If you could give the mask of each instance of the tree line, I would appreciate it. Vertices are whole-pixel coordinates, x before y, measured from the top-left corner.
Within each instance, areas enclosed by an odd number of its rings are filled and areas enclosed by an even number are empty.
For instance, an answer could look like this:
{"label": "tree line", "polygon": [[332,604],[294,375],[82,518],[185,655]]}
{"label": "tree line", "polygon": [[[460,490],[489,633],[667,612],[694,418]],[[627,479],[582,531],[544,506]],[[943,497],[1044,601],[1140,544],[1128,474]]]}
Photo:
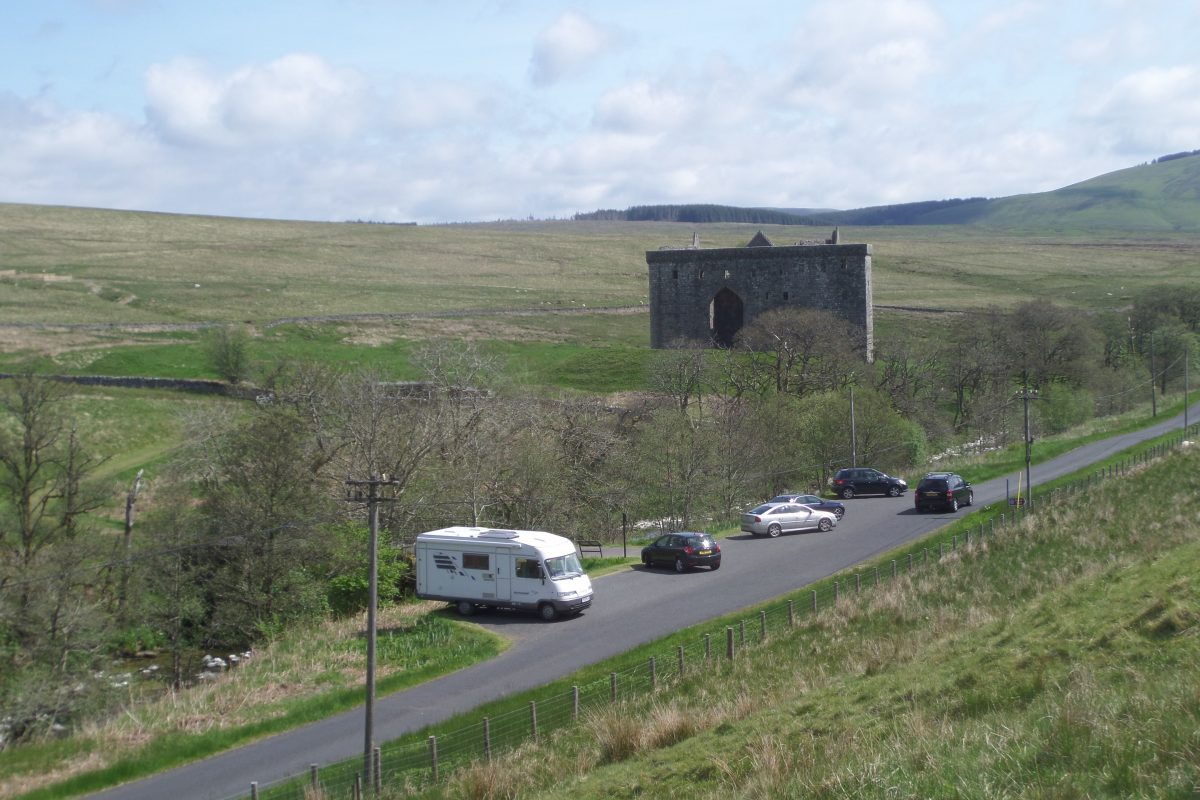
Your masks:
{"label": "tree line", "polygon": [[[828,312],[784,308],[757,317],[727,350],[701,349],[684,342],[653,354],[645,392],[618,408],[578,395],[552,396],[507,383],[495,361],[469,344],[433,342],[415,356],[426,381],[417,393],[377,373],[315,364],[277,364],[258,378],[263,391],[239,413],[195,413],[186,420],[187,444],[136,496],[140,515],[128,539],[105,522],[124,488],[96,478],[105,457],[93,453],[72,420],[66,386],[27,373],[0,383],[0,709],[0,734],[10,741],[100,714],[121,698],[95,673],[113,655],[151,647],[173,654],[172,682],[187,680],[185,654],[204,648],[238,649],[264,641],[298,622],[362,610],[366,595],[364,507],[346,495],[346,479],[384,473],[396,483],[381,515],[381,596],[395,601],[411,590],[411,567],[405,546],[420,531],[456,524],[538,529],[612,541],[626,518],[676,530],[729,524],[746,507],[783,490],[818,490],[856,451],[859,463],[899,471],[922,467],[933,449],[980,437],[1001,445],[1021,429],[1016,387],[1038,389],[1033,426],[1037,435],[1058,432],[1098,414],[1124,410],[1179,382],[1200,323],[1200,291],[1146,291],[1125,314],[1092,314],[1039,301],[963,314],[947,324],[878,342],[872,363],[854,345],[862,336]],[[247,346],[235,337],[215,340],[214,357]],[[850,441],[848,394],[855,391],[855,442]]]}

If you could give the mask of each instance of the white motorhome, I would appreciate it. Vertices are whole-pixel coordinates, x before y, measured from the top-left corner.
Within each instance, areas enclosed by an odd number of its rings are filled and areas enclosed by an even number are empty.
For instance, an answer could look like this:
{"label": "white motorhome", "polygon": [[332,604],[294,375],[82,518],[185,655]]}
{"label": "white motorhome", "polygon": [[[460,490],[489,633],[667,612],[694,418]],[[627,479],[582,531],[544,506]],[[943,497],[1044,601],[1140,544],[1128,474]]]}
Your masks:
{"label": "white motorhome", "polygon": [[419,598],[443,600],[454,603],[461,614],[470,615],[479,607],[512,608],[536,611],[544,620],[552,620],[561,615],[578,613],[590,606],[593,592],[590,580],[583,571],[575,545],[571,540],[551,533],[456,526],[419,534],[415,543],[416,593]]}

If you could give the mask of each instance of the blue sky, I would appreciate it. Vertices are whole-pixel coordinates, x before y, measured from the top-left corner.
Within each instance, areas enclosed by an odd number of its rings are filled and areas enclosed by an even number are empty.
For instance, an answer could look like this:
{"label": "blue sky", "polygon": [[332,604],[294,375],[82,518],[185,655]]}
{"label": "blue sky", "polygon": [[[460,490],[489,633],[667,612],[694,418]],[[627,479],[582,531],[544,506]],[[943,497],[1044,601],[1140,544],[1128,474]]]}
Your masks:
{"label": "blue sky", "polygon": [[963,196],[999,196],[1052,189],[1200,144],[1200,3],[1196,0],[740,0],[736,3],[519,0],[302,0],[274,1],[41,0],[9,3],[0,32],[0,201],[278,218],[439,222],[545,217],[639,204],[701,202],[756,206],[842,208]]}

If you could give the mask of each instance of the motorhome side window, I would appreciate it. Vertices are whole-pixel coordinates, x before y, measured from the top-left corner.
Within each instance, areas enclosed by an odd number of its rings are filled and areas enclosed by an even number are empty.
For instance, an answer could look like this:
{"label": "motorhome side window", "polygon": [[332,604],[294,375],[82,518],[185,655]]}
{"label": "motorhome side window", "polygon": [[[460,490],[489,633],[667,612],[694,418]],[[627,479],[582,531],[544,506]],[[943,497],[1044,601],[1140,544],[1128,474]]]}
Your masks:
{"label": "motorhome side window", "polygon": [[524,558],[517,558],[515,561],[515,573],[516,577],[537,579],[542,577],[539,563],[536,559]]}
{"label": "motorhome side window", "polygon": [[463,553],[463,569],[469,569],[486,571],[490,569],[489,554]]}

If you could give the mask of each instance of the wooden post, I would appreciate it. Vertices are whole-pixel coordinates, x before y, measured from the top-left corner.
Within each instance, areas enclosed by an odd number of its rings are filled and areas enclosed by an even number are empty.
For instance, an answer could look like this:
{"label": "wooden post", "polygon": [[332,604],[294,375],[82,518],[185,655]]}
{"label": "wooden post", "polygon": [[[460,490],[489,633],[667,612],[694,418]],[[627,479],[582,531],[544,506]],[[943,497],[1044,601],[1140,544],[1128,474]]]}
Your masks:
{"label": "wooden post", "polygon": [[319,769],[317,764],[311,763],[309,767],[310,779],[310,787],[315,794],[320,789],[319,781]]}
{"label": "wooden post", "polygon": [[382,767],[381,748],[377,746],[373,748],[373,773],[374,789],[376,796],[382,792]]}
{"label": "wooden post", "polygon": [[250,784],[250,790],[251,800],[258,800],[259,796],[258,791],[258,782],[253,780]]}
{"label": "wooden post", "polygon": [[654,656],[650,656],[648,663],[648,671],[651,691],[653,691],[657,688],[656,667],[656,660]]}
{"label": "wooden post", "polygon": [[538,739],[537,705],[536,700],[530,700],[530,714],[531,738],[536,742]]}
{"label": "wooden post", "polygon": [[572,720],[578,720],[580,707],[580,691],[579,686],[576,685],[572,687]]}
{"label": "wooden post", "polygon": [[483,748],[485,760],[490,761],[492,756],[490,729],[490,718],[486,716],[482,719],[483,741]]}
{"label": "wooden post", "polygon": [[432,735],[428,737],[428,747],[430,760],[432,780],[436,784],[439,780],[439,768],[438,755],[437,740],[436,736]]}
{"label": "wooden post", "polygon": [[677,646],[678,669],[678,673],[681,679],[685,671],[685,648],[681,645]]}
{"label": "wooden post", "polygon": [[745,619],[741,619],[739,623],[739,639],[738,641],[739,645],[744,647],[745,643],[746,623]]}
{"label": "wooden post", "polygon": [[765,610],[760,610],[760,614],[759,618],[760,624],[760,643],[764,642],[766,638],[766,614]]}
{"label": "wooden post", "polygon": [[705,662],[712,660],[711,634],[705,633],[704,638]]}
{"label": "wooden post", "polygon": [[726,654],[727,660],[732,660],[734,656],[734,630],[730,625],[726,630]]}
{"label": "wooden post", "polygon": [[855,580],[855,590],[856,594],[861,592],[861,574],[857,572],[854,574]]}
{"label": "wooden post", "polygon": [[363,777],[361,773],[356,773],[354,784],[352,790],[352,800],[363,800],[362,793],[363,795]]}
{"label": "wooden post", "polygon": [[788,600],[787,604],[788,622],[788,627],[793,629],[795,625],[794,606],[794,600]]}
{"label": "wooden post", "polygon": [[913,555],[911,551],[907,555],[907,572],[910,573],[913,571]]}
{"label": "wooden post", "polygon": [[894,558],[891,561],[891,577],[893,581],[897,578],[898,572],[897,562]]}
{"label": "wooden post", "polygon": [[879,582],[879,567],[875,565],[874,570],[874,584],[872,585],[878,586]]}
{"label": "wooden post", "polygon": [[616,703],[617,699],[617,674],[615,671],[610,673],[610,702]]}
{"label": "wooden post", "polygon": [[812,611],[815,615],[818,609],[818,594],[816,590],[811,590],[811,603]]}

